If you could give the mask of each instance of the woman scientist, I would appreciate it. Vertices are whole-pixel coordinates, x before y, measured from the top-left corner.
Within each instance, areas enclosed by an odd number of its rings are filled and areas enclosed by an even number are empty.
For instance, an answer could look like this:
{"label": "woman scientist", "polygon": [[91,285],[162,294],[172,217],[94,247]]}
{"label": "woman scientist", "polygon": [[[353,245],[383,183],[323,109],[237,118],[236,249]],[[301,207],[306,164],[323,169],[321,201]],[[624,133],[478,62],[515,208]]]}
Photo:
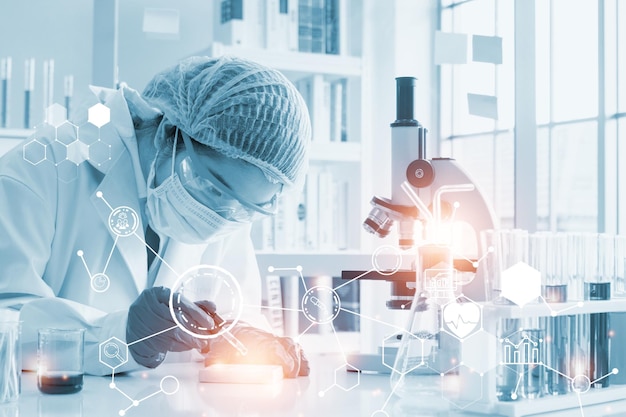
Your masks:
{"label": "woman scientist", "polygon": [[[27,147],[12,150],[0,160],[0,305],[19,310],[23,326],[25,369],[33,369],[38,328],[85,328],[85,372],[98,375],[110,373],[112,368],[99,361],[99,346],[106,340],[126,341],[129,350],[128,361],[116,368],[116,372],[160,365],[169,351],[208,350],[207,364],[216,358],[236,361],[238,357],[233,347],[220,337],[208,340],[192,336],[174,323],[169,309],[170,291],[179,274],[198,264],[216,265],[230,272],[238,280],[245,305],[260,306],[261,283],[249,233],[251,221],[275,212],[277,195],[302,183],[307,165],[310,125],[305,103],[293,85],[279,72],[243,59],[192,57],[154,76],[141,95],[124,85],[118,90],[92,88],[103,109],[109,109],[110,123],[102,125],[92,138],[84,138],[78,129],[78,139],[111,155],[107,161],[89,159],[77,165],[75,178],[69,182],[59,175],[68,155],[69,146],[61,153],[58,142],[69,143],[77,138],[39,137],[29,145],[45,146],[45,161],[35,164],[26,160]],[[277,337],[257,327],[255,319],[263,316],[247,307],[241,321],[231,331],[243,343],[253,347],[261,361],[282,365],[286,377],[308,374],[308,365],[298,346],[290,339]],[[206,303],[192,303],[181,298],[179,308],[209,330],[216,325]],[[135,236],[127,236],[109,222],[115,208],[125,211],[123,220],[138,224]]]}

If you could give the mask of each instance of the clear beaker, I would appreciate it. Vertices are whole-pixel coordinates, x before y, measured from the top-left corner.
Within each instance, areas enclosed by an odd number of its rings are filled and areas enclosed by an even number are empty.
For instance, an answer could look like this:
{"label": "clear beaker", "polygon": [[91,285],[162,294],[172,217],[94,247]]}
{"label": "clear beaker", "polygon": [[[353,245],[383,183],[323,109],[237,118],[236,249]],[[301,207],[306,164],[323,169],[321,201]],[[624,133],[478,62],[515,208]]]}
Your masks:
{"label": "clear beaker", "polygon": [[418,257],[416,277],[416,291],[411,306],[410,316],[404,331],[401,335],[400,341],[390,378],[391,388],[396,395],[405,398],[425,397],[434,399],[441,395],[439,388],[423,378],[423,368],[437,369],[438,353],[440,345],[440,305],[444,304],[454,298],[453,281],[453,263],[450,247],[439,245],[423,245],[418,248]]}
{"label": "clear beaker", "polygon": [[84,329],[65,330],[48,328],[38,330],[38,347],[37,351],[38,359],[37,381],[39,390],[44,393],[51,394],[68,394],[80,391],[83,386],[83,361]]}
{"label": "clear beaker", "polygon": [[439,344],[439,305],[421,294],[416,292],[411,308],[410,318],[405,331],[401,333],[400,341],[390,378],[391,388],[395,394],[403,398],[428,397],[439,398],[441,394],[439,388],[433,385],[431,380],[423,379],[424,368],[432,367],[437,359],[437,351]]}

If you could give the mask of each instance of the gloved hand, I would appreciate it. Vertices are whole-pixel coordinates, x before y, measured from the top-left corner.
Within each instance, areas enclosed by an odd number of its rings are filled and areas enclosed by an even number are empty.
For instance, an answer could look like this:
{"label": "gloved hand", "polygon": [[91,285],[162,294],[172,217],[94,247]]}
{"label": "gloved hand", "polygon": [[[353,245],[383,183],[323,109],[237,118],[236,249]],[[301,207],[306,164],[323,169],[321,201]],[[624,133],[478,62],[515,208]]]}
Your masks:
{"label": "gloved hand", "polygon": [[266,364],[282,366],[284,377],[289,378],[294,378],[298,376],[308,376],[310,371],[309,364],[300,345],[295,343],[290,337],[279,337],[257,328],[240,323],[230,329],[230,332],[248,348],[248,353],[242,356],[225,338],[218,336],[211,340],[209,353],[205,355],[205,367],[216,363],[239,364]]}
{"label": "gloved hand", "polygon": [[[149,368],[155,368],[164,360],[167,352],[172,351],[178,352],[193,349],[204,349],[209,341],[188,334],[178,327],[159,334],[157,333],[177,325],[172,318],[169,307],[170,289],[163,287],[153,287],[143,291],[129,308],[126,332],[126,340],[129,345],[129,349],[136,362]],[[176,303],[175,310],[184,313],[190,324],[202,328],[213,329],[215,324],[211,317],[198,306],[184,298],[175,295],[174,299]],[[137,343],[132,343],[143,338],[147,338]]]}

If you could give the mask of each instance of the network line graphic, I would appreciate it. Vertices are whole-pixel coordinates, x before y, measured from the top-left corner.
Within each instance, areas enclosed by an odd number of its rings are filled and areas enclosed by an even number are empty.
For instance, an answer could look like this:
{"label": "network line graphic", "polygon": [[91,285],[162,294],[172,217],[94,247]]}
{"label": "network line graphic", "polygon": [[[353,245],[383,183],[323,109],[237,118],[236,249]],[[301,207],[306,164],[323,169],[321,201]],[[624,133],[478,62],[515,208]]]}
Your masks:
{"label": "network line graphic", "polygon": [[[353,311],[342,306],[338,291],[342,287],[349,285],[375,271],[388,274],[390,270],[382,270],[375,257],[376,251],[372,260],[373,268],[337,286],[308,286],[301,266],[281,268],[272,266],[267,269],[269,273],[296,272],[304,291],[299,308],[288,309],[280,307],[262,306],[262,308],[294,311],[302,314],[310,323],[296,338],[296,342],[313,327],[322,324],[330,324],[333,333],[343,359],[344,364],[334,369],[334,383],[317,393],[321,399],[332,389],[339,389],[348,392],[360,385],[360,370],[348,361],[347,356],[338,336],[333,321],[341,311],[391,328],[395,333],[414,338],[421,345],[422,357],[427,357],[426,345],[433,342],[420,335],[408,334],[405,328]],[[500,341],[503,345],[504,359],[499,366],[522,365],[537,367],[541,366],[548,370],[559,374],[568,380],[572,391],[577,395],[581,414],[584,417],[583,402],[581,396],[587,392],[594,383],[598,382],[612,374],[617,374],[618,370],[614,369],[608,374],[591,382],[586,375],[567,376],[550,367],[543,362],[540,353],[541,344],[546,341],[528,336],[524,336],[518,341],[505,338]],[[468,339],[475,338],[478,344],[487,339],[479,335],[488,333],[482,323],[483,307],[461,293],[445,304],[439,302],[442,318],[441,331],[452,335],[462,343],[469,343]],[[430,368],[434,374],[439,374],[443,386],[445,377],[464,368],[475,374],[476,383],[482,393],[485,372],[494,371],[495,366],[478,367],[474,362],[474,358],[464,358],[450,365],[447,369],[436,369],[426,362],[417,363],[410,371],[395,370],[391,364],[384,364],[402,376],[393,385],[380,408],[372,412],[371,417],[390,417],[391,413],[386,410],[406,375],[420,367]],[[538,297],[550,311],[550,316],[555,316],[565,311],[582,306],[582,302],[556,310],[542,297]],[[442,398],[460,410],[480,400],[482,397],[460,403],[451,398],[446,398],[442,389]],[[337,378],[338,372],[344,372],[348,369],[356,372],[356,380],[347,384]],[[521,373],[518,378],[513,400],[515,399],[522,379]],[[473,263],[476,268],[486,255]],[[438,286],[436,294],[440,294],[442,288]]]}
{"label": "network line graphic", "polygon": [[[600,377],[592,381],[586,374],[578,374],[573,376],[567,375],[557,370],[546,364],[541,356],[541,345],[546,341],[528,334],[536,330],[521,328],[505,338],[499,339],[503,349],[503,357],[499,364],[518,374],[517,380],[514,388],[510,395],[512,400],[517,400],[519,397],[520,386],[524,375],[523,367],[541,367],[562,377],[568,381],[571,391],[576,394],[578,400],[581,416],[584,417],[584,411],[581,396],[589,391],[593,385],[612,375],[618,374],[619,370],[615,367],[607,374]],[[512,339],[519,339],[517,342]]]}
{"label": "network line graphic", "polygon": [[[404,334],[408,333],[403,327],[377,319],[349,309],[342,306],[338,291],[342,288],[352,284],[375,271],[380,274],[390,275],[399,270],[401,263],[401,255],[398,248],[390,246],[382,246],[375,251],[372,257],[372,268],[334,287],[319,285],[309,287],[304,277],[302,266],[288,267],[278,267],[272,266],[268,267],[268,273],[296,272],[304,290],[299,309],[290,309],[267,306],[261,306],[262,308],[294,311],[302,314],[311,323],[295,338],[296,342],[312,328],[317,325],[329,324],[335,339],[344,363],[336,368],[333,373],[334,383],[317,393],[321,399],[331,390],[335,388],[348,392],[360,385],[360,369],[351,364],[338,336],[336,328],[333,322],[341,311],[376,323],[391,328],[395,334]],[[378,256],[391,249],[396,254],[396,262],[391,269],[381,268],[382,263]],[[372,417],[389,417],[386,408],[395,391],[395,386],[384,402],[381,409],[373,410]],[[337,377],[338,373],[349,370],[355,371],[356,380],[345,384]],[[393,365],[386,364],[383,359],[383,364],[389,368]]]}
{"label": "network line graphic", "polygon": [[[179,273],[148,245],[138,231],[140,218],[135,210],[127,206],[113,207],[99,191],[96,195],[111,210],[106,222],[113,235],[113,243],[102,270],[93,271],[89,268],[84,251],[80,249],[75,252],[81,260],[89,277],[92,290],[101,294],[109,290],[111,283],[107,270],[120,239],[133,238],[139,239],[177,279],[171,290],[170,309],[175,325],[141,339],[127,343],[113,336],[99,345],[99,361],[112,370],[110,387],[129,400],[129,406],[119,410],[119,415],[124,416],[132,409],[148,399],[160,394],[171,395],[179,390],[180,384],[176,376],[170,375],[161,379],[158,390],[144,397],[134,399],[123,390],[115,379],[116,369],[128,362],[130,346],[161,334],[178,328],[196,337],[207,338],[222,336],[244,355],[246,349],[229,331],[238,321],[243,308],[258,308],[294,311],[300,313],[309,321],[309,325],[295,338],[296,343],[315,326],[326,325],[331,329],[344,363],[335,369],[333,374],[334,382],[317,393],[321,400],[332,388],[349,392],[360,385],[361,372],[355,365],[350,363],[333,321],[343,312],[390,328],[395,333],[382,341],[383,349],[387,340],[400,334],[413,339],[420,344],[423,358],[428,355],[427,348],[434,342],[423,335],[410,333],[403,327],[352,310],[342,305],[339,289],[352,284],[373,272],[389,275],[400,268],[402,254],[399,249],[391,246],[382,246],[375,251],[372,257],[372,268],[337,286],[319,285],[308,286],[301,266],[282,268],[273,266],[268,268],[269,273],[295,271],[305,291],[298,308],[244,305],[242,294],[237,281],[229,272],[216,266],[200,265]],[[423,288],[425,296],[435,299],[441,315],[440,331],[451,335],[462,343],[468,343],[468,339],[480,339],[487,333],[482,324],[483,307],[457,291],[465,282],[461,282],[461,278],[453,273],[434,268],[425,274],[432,279]],[[219,313],[231,324],[214,335],[207,335],[186,324],[193,321],[185,319],[183,311],[175,307],[174,294],[195,293],[200,282],[218,280],[221,289],[220,306],[226,308]],[[587,392],[593,384],[619,371],[615,368],[608,374],[592,382],[586,375],[567,376],[543,363],[539,351],[539,345],[545,341],[527,337],[515,342],[511,339],[503,340],[504,359],[499,366],[524,365],[541,366],[566,378],[569,382],[572,390],[578,397],[580,412],[584,416],[581,396]],[[399,372],[401,377],[391,389],[380,408],[372,412],[371,417],[391,417],[387,410],[403,378],[416,368],[425,367],[429,368],[441,377],[443,383],[444,378],[462,368],[476,370],[477,385],[482,393],[483,375],[491,369],[480,369],[474,362],[475,358],[464,358],[444,369],[435,369],[428,363],[419,363],[411,370],[396,370],[393,364],[385,363],[383,351],[383,364],[395,372]],[[397,261],[391,269],[381,267],[380,254],[390,250],[396,255]],[[567,310],[583,306],[582,302],[555,311],[543,297],[537,296],[550,311],[550,315],[555,316]],[[460,404],[447,396],[442,389],[442,398],[462,410],[483,397]],[[354,371],[355,378],[347,382],[337,376],[348,369]],[[475,269],[490,251],[480,259],[472,262]],[[513,396],[517,396],[521,378],[520,374]],[[411,306],[407,301],[405,310]]]}
{"label": "network line graphic", "polygon": [[[111,211],[107,224],[115,237],[103,270],[92,274],[85,259],[84,250],[77,250],[76,254],[81,260],[90,278],[92,291],[103,294],[110,288],[111,280],[107,274],[107,269],[119,240],[133,236],[151,251],[160,262],[174,274],[177,279],[171,290],[169,308],[175,325],[128,343],[116,337],[112,337],[99,344],[99,361],[112,370],[109,388],[115,390],[128,399],[131,403],[127,408],[119,410],[119,415],[124,417],[131,408],[139,406],[142,402],[159,394],[172,395],[178,391],[180,384],[175,376],[169,375],[162,378],[160,382],[160,389],[151,394],[139,399],[134,399],[121,389],[115,380],[115,374],[117,369],[128,362],[130,346],[175,329],[179,329],[197,338],[210,339],[222,336],[242,354],[246,354],[246,348],[229,330],[237,324],[242,313],[243,301],[241,289],[236,279],[225,269],[211,265],[200,265],[192,267],[183,273],[179,273],[145,242],[144,238],[138,233],[139,217],[135,210],[126,206],[112,207],[101,192],[97,191],[96,197],[102,200]],[[176,301],[184,296],[192,302],[207,299],[220,299],[219,314],[227,323],[216,332],[211,335],[194,325],[194,321],[187,318],[184,311]],[[210,295],[205,297],[207,291],[212,291]]]}
{"label": "network line graphic", "polygon": [[[227,271],[215,266],[203,265],[193,267],[181,274],[175,270],[147,244],[138,229],[141,220],[135,210],[127,206],[112,207],[100,191],[95,195],[111,210],[106,223],[113,234],[113,242],[103,267],[97,270],[89,267],[88,256],[80,247],[76,252],[89,276],[91,289],[96,293],[107,293],[113,282],[107,270],[120,239],[139,239],[178,280],[171,290],[170,309],[175,325],[129,343],[112,336],[99,344],[99,361],[112,370],[110,388],[117,391],[130,402],[129,406],[118,411],[121,417],[134,407],[159,394],[171,395],[177,392],[180,386],[178,379],[171,375],[160,379],[159,390],[136,400],[122,390],[116,379],[116,371],[129,360],[129,346],[178,328],[198,338],[223,336],[242,353],[244,351],[226,327],[213,336],[208,336],[187,323],[183,311],[175,307],[174,294],[194,291],[199,282],[219,280],[225,302],[220,304],[220,314],[235,326],[243,308],[259,306],[244,305],[237,280]],[[110,109],[101,103],[88,108],[86,124],[77,125],[68,120],[67,109],[57,103],[47,108],[45,122],[37,126],[31,139],[22,146],[23,160],[34,166],[51,163],[56,167],[59,179],[66,184],[74,181],[78,175],[78,167],[86,161],[103,168],[114,159],[114,146],[107,141],[106,130],[112,127]],[[304,278],[302,267],[288,268],[271,268],[268,272],[297,271],[305,291],[298,309],[262,306],[262,308],[298,311],[309,321],[309,326],[297,336],[296,341],[318,324],[330,326],[345,363],[334,370],[334,383],[317,393],[321,399],[333,388],[349,391],[360,385],[360,372],[356,372],[356,382],[347,386],[337,378],[338,373],[348,369],[360,371],[350,363],[339,338],[334,322],[340,313],[350,314],[389,328],[396,333],[382,340],[383,349],[386,341],[400,334],[415,340],[421,348],[421,357],[426,356],[426,345],[432,341],[423,335],[410,333],[404,328],[351,310],[343,305],[338,290],[357,281],[373,271],[383,275],[391,272],[382,268],[375,252],[372,259],[373,268],[336,287],[320,285],[308,287]],[[427,296],[438,301],[441,316],[440,331],[449,334],[462,344],[491,342],[483,325],[483,306],[457,293],[467,282],[459,275],[444,269],[432,268],[423,272],[423,290]],[[566,379],[577,397],[581,415],[584,417],[582,397],[595,384],[620,371],[616,368],[594,380],[583,374],[567,375],[547,365],[541,355],[541,347],[547,340],[526,335],[516,338],[510,336],[500,339],[502,359],[497,365],[514,369],[525,367],[543,368]],[[538,300],[553,317],[584,306],[584,302],[568,303],[558,308],[541,294],[539,272],[524,264],[503,272],[503,295],[522,309]],[[493,370],[487,365],[481,367],[477,358],[465,357],[449,369],[432,369],[443,378],[450,372],[465,367],[476,371],[481,383],[484,373]],[[386,409],[399,387],[401,379],[391,389],[380,409],[374,411],[371,417],[390,417]],[[494,253],[494,248],[490,246],[479,260],[471,260],[455,254],[455,259],[464,259],[475,268],[486,258]],[[517,399],[523,375],[519,372],[511,399]],[[419,209],[411,188],[403,183],[402,187]],[[455,201],[449,222],[454,220],[460,204]],[[520,287],[519,282],[528,282],[531,276],[534,284]],[[430,366],[423,362],[416,364],[416,368]],[[384,248],[399,252],[398,248],[388,246]],[[399,261],[392,269],[391,274],[400,266]],[[455,300],[449,301],[450,294],[455,294]],[[393,370],[394,365],[386,363],[382,362]],[[529,272],[525,279],[518,279]]]}

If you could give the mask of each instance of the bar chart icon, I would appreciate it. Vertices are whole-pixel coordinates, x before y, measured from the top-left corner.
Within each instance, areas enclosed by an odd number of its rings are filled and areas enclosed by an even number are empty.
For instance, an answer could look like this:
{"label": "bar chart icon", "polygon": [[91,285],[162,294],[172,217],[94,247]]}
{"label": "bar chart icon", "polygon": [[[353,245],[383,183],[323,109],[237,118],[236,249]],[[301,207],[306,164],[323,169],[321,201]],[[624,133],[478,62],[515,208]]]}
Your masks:
{"label": "bar chart icon", "polygon": [[529,335],[524,335],[519,343],[516,344],[507,338],[502,341],[504,347],[503,364],[540,364],[541,362],[539,352],[539,346],[541,340],[537,341],[533,340]]}

